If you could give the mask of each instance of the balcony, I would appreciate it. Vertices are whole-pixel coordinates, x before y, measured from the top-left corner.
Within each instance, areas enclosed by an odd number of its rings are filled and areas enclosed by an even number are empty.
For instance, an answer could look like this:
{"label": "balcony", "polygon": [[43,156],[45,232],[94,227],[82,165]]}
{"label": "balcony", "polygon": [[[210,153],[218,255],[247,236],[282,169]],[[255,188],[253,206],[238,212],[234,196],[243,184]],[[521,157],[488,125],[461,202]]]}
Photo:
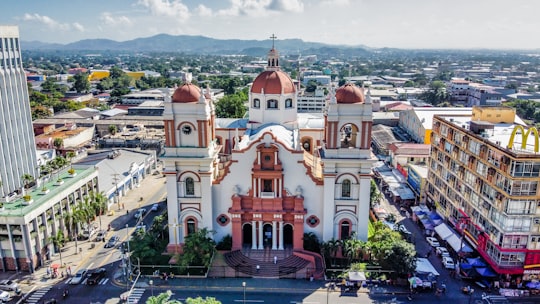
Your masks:
{"label": "balcony", "polygon": [[273,192],[260,192],[260,197],[263,198],[275,198],[275,193]]}

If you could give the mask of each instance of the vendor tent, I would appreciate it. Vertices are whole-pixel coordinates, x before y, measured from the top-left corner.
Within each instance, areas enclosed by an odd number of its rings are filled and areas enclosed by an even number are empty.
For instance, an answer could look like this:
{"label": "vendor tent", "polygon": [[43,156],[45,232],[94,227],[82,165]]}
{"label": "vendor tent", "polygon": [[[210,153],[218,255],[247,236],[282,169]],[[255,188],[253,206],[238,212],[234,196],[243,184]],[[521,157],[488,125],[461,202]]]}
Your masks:
{"label": "vendor tent", "polygon": [[445,240],[452,248],[456,253],[460,253],[461,252],[466,253],[470,253],[474,251],[467,245],[464,243],[466,242],[461,239],[456,235],[454,234]]}
{"label": "vendor tent", "polygon": [[416,272],[419,273],[430,273],[434,275],[434,276],[438,276],[440,275],[428,259],[424,258],[417,258],[416,268]]}
{"label": "vendor tent", "polygon": [[348,272],[349,280],[349,281],[353,281],[357,282],[362,281],[366,281],[366,278],[364,272],[352,271],[350,272]]}

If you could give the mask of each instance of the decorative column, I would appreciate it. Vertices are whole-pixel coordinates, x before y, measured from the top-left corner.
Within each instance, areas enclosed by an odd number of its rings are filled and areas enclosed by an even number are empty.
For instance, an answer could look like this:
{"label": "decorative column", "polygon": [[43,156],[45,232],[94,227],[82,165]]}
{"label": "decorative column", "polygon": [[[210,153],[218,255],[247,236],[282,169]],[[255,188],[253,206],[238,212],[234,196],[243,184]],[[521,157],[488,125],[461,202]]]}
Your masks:
{"label": "decorative column", "polygon": [[283,237],[284,223],[285,222],[281,221],[279,223],[278,221],[279,227],[279,245],[278,249],[280,250],[284,250],[284,242]]}
{"label": "decorative column", "polygon": [[250,249],[256,250],[257,248],[257,233],[256,235],[257,230],[256,221],[253,220],[252,223],[252,248]]}
{"label": "decorative column", "polygon": [[272,221],[272,250],[276,250],[277,249],[276,244],[276,237],[277,239],[276,234],[277,234],[276,231],[276,221]]}
{"label": "decorative column", "polygon": [[263,237],[263,221],[258,221],[259,225],[259,238],[258,249],[260,250],[264,249],[263,244],[264,246]]}

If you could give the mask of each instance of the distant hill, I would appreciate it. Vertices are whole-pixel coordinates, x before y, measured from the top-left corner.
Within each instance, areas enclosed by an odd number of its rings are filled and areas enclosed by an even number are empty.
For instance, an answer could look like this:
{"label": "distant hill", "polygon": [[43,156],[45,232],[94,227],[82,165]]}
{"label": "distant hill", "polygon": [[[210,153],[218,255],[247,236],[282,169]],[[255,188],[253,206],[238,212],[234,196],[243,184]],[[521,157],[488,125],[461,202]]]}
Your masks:
{"label": "distant hill", "polygon": [[[201,36],[159,34],[151,37],[141,38],[120,42],[107,39],[87,39],[63,45],[61,44],[52,44],[36,41],[21,41],[22,50],[54,50],[77,51],[121,51],[144,52],[179,52],[193,54],[231,54],[264,55],[271,48],[272,40],[249,40],[229,39],[225,40],[217,39]],[[325,52],[343,51],[355,53],[357,52],[362,53],[366,51],[364,46],[353,47],[330,45],[321,43],[309,42],[305,42],[300,39],[285,39],[276,41],[276,47],[282,54],[296,54],[304,52],[308,50],[322,50]]]}

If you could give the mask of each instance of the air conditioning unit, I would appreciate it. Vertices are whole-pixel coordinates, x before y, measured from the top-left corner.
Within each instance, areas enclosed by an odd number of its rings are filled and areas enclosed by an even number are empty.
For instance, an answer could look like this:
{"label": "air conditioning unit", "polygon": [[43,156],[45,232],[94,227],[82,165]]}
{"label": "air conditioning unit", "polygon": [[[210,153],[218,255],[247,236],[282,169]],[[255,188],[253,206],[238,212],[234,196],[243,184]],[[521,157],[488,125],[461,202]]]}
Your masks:
{"label": "air conditioning unit", "polygon": [[539,225],[540,225],[540,218],[534,218],[534,224]]}

